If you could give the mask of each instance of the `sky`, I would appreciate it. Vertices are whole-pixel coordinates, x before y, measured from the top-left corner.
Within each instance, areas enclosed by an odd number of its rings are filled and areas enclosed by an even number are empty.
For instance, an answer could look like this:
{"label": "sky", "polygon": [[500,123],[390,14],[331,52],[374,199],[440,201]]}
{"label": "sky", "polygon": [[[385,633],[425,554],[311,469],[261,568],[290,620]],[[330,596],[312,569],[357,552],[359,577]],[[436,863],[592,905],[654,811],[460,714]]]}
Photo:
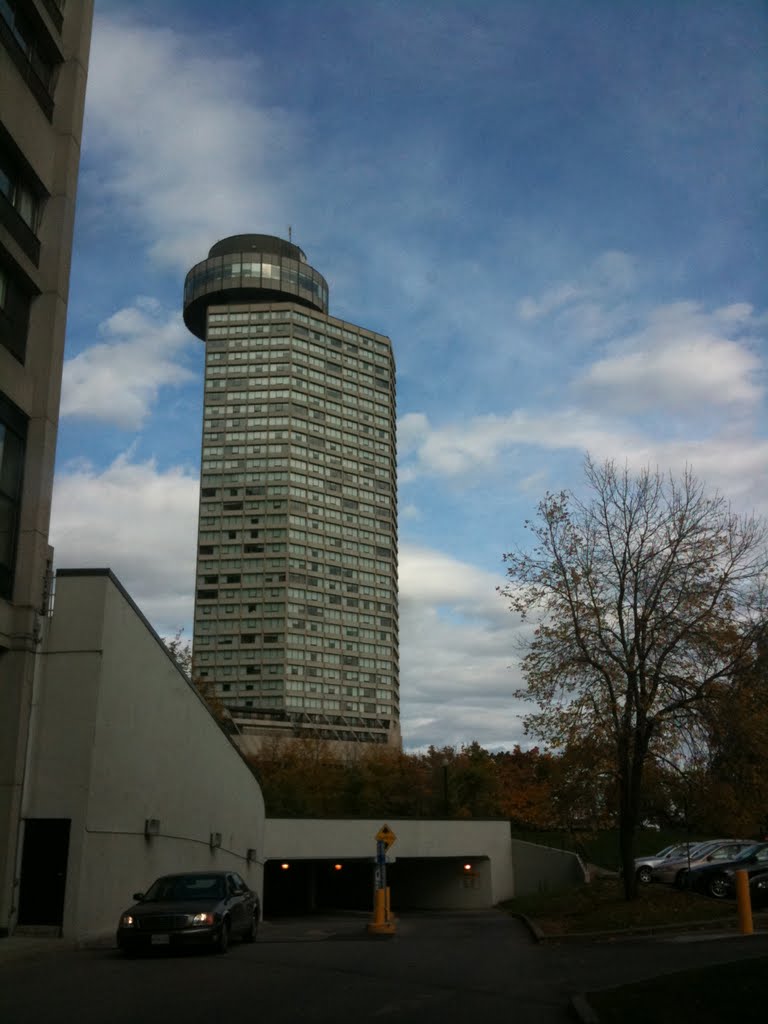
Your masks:
{"label": "sky", "polygon": [[768,136],[768,7],[759,0],[503,0],[293,0],[256,4],[248,0],[97,0],[87,94],[51,534],[58,568],[110,566],[161,636],[192,631],[204,345],[185,330],[181,315],[183,278],[217,240],[237,233],[289,234],[330,284],[330,313],[391,337],[397,362],[402,728],[405,749],[479,742],[492,750],[530,743],[522,725],[530,704],[517,698],[522,627],[496,591],[504,582],[503,554],[528,543],[524,524],[546,492],[582,487],[584,455],[677,472],[686,465],[744,510],[768,514],[766,140]]}

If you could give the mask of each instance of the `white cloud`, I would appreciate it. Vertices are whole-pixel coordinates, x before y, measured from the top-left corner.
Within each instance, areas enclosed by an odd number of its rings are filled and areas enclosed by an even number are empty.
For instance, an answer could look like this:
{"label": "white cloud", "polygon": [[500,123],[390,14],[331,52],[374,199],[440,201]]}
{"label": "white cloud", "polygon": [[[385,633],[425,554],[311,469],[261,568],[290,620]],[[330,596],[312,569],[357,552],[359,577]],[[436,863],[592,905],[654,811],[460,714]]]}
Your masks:
{"label": "white cloud", "polygon": [[[401,482],[413,480],[424,474],[452,477],[471,475],[494,468],[500,459],[519,446],[599,451],[620,440],[601,418],[579,409],[567,408],[543,414],[534,414],[519,410],[507,416],[488,415],[473,417],[457,424],[433,427],[423,414],[415,414],[412,423],[418,423],[419,430],[411,430],[410,443],[403,454],[403,468],[398,476]],[[624,446],[629,444],[631,435],[626,432]],[[637,444],[636,438],[630,443]]]}
{"label": "white cloud", "polygon": [[551,313],[585,294],[584,290],[573,284],[566,283],[546,291],[536,299],[530,296],[523,298],[518,304],[518,314],[522,320],[533,320]]}
{"label": "white cloud", "polygon": [[398,514],[400,521],[406,520],[417,521],[421,519],[422,513],[417,505],[411,503],[400,506]]}
{"label": "white cloud", "polygon": [[520,683],[517,642],[525,628],[511,612],[496,589],[504,580],[434,549],[404,545],[400,553],[401,714],[404,734],[408,747],[466,743],[475,739],[487,746],[509,746],[524,739],[520,715],[528,709],[512,696]]}
{"label": "white cloud", "polygon": [[168,634],[191,621],[194,580],[199,479],[179,467],[160,472],[154,462],[132,463],[125,453],[100,473],[87,464],[65,467],[57,473],[54,489],[51,534],[57,568],[111,568],[158,632]]}
{"label": "white cloud", "polygon": [[289,223],[281,195],[295,142],[295,121],[284,111],[260,106],[260,61],[241,46],[238,56],[226,56],[223,41],[213,47],[205,36],[194,38],[178,32],[128,24],[114,17],[96,17],[87,98],[85,142],[90,172],[98,177],[98,189],[88,190],[113,204],[111,217],[124,218],[146,241],[154,261],[184,271],[206,255],[212,240],[273,224]]}
{"label": "white cloud", "polygon": [[610,250],[603,253],[574,280],[555,284],[536,297],[528,295],[517,304],[518,316],[525,321],[533,321],[574,306],[578,303],[589,305],[591,300],[599,297],[614,299],[618,293],[626,292],[635,284],[637,275],[634,261],[630,255],[622,251]]}
{"label": "white cloud", "polygon": [[671,412],[702,409],[708,406],[740,405],[751,406],[761,399],[763,392],[757,381],[762,362],[749,347],[732,336],[749,326],[751,309],[742,303],[706,314],[694,303],[679,303],[654,309],[644,330],[613,344],[608,355],[592,364],[577,382],[577,390],[590,404],[631,414],[653,408]]}
{"label": "white cloud", "polygon": [[[654,442],[649,440],[641,441],[626,451],[626,458],[632,468],[649,465],[680,474],[687,465],[711,489],[717,489],[743,510],[768,516],[768,439],[735,435],[716,439],[695,439],[683,441],[670,440]],[[608,450],[602,455],[619,457],[618,452]]]}
{"label": "white cloud", "polygon": [[403,454],[416,450],[430,432],[429,420],[424,413],[409,413],[399,418],[397,428],[398,450]]}
{"label": "white cloud", "polygon": [[400,550],[400,599],[402,605],[430,606],[437,608],[446,608],[468,619],[482,618],[488,627],[494,623],[497,627],[504,619],[503,610],[495,588],[502,580],[485,571],[470,565],[450,555],[428,548],[403,545]]}
{"label": "white cloud", "polygon": [[[442,477],[469,483],[501,472],[507,483],[519,460],[522,468],[516,485],[520,491],[531,489],[531,456],[536,450],[590,452],[597,458],[613,458],[637,468],[647,464],[678,472],[688,464],[710,486],[761,508],[768,508],[768,488],[763,484],[768,470],[768,443],[755,433],[762,398],[764,371],[755,340],[765,325],[748,304],[735,304],[708,312],[695,303],[683,302],[651,310],[639,331],[615,341],[605,355],[574,380],[569,405],[561,402],[562,389],[544,396],[531,394],[528,408],[434,424],[423,413],[413,412],[401,416],[400,480],[403,485],[417,484],[422,478]],[[414,491],[408,498],[419,501]]]}
{"label": "white cloud", "polygon": [[99,332],[104,340],[85,349],[64,363],[62,386],[61,415],[91,419],[111,423],[128,430],[137,430],[142,426],[162,387],[182,385],[195,379],[195,375],[178,362],[181,352],[197,343],[185,329],[177,313],[167,313],[152,299],[138,299],[135,305],[119,310],[100,325]]}
{"label": "white cloud", "polygon": [[593,265],[591,272],[596,285],[614,291],[627,291],[635,286],[637,282],[638,274],[635,260],[628,253],[618,250],[607,250],[598,257]]}
{"label": "white cloud", "polygon": [[[457,480],[474,477],[477,473],[502,472],[505,486],[509,486],[509,462],[516,451],[542,449],[557,451],[589,452],[598,459],[614,459],[635,469],[648,465],[679,473],[688,465],[710,487],[768,514],[768,440],[735,430],[721,437],[653,438],[640,429],[575,408],[566,408],[547,415],[535,415],[520,411],[505,417],[474,417],[460,424],[434,428],[427,424],[418,447],[398,478],[415,481],[434,476],[444,476]],[[541,479],[541,474],[526,474],[514,483],[519,490],[530,491]],[[483,452],[483,459],[477,459],[477,452]]]}

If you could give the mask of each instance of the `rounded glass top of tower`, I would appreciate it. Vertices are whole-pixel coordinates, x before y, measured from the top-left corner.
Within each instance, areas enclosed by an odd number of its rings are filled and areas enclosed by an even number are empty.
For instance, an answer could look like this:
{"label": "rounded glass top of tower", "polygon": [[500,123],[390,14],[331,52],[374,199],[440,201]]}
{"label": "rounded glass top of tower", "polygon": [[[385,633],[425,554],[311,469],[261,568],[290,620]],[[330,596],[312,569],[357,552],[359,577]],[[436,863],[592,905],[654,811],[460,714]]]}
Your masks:
{"label": "rounded glass top of tower", "polygon": [[246,234],[228,237],[212,245],[208,258],[191,269],[184,283],[184,320],[190,331],[205,340],[206,312],[209,305],[244,303],[295,302],[324,313],[328,311],[328,287],[324,278],[307,263],[305,253],[291,242],[270,235]]}
{"label": "rounded glass top of tower", "polygon": [[260,234],[244,234],[228,237],[214,244],[209,251],[209,257],[222,256],[234,253],[256,252],[269,253],[306,263],[306,256],[302,250],[291,242],[275,236]]}

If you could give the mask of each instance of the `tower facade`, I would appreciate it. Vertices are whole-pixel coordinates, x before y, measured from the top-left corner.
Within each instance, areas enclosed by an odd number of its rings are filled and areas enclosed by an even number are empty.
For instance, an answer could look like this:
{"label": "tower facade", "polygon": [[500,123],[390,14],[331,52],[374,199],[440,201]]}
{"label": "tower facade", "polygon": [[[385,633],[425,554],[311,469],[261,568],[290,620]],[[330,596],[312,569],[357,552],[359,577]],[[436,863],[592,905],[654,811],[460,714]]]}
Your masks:
{"label": "tower facade", "polygon": [[328,286],[297,245],[273,236],[254,234],[224,238],[187,275],[184,294],[184,322],[206,345],[204,413],[192,673],[229,709],[247,749],[269,734],[399,746],[399,665],[397,583],[396,400],[393,349],[387,337],[328,315]]}

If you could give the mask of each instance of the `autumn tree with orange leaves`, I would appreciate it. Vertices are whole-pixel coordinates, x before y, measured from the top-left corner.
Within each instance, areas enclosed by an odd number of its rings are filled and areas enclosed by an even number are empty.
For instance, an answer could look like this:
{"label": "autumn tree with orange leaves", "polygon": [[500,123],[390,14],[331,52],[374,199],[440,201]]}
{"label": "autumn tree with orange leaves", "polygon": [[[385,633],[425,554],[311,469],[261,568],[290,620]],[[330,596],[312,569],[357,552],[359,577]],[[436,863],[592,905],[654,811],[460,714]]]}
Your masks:
{"label": "autumn tree with orange leaves", "polygon": [[586,499],[569,492],[548,495],[540,502],[535,520],[526,524],[533,536],[533,549],[506,554],[508,584],[502,591],[513,611],[538,622],[521,664],[527,685],[517,696],[536,702],[537,709],[526,717],[527,730],[557,750],[589,741],[608,749],[615,787],[625,894],[628,900],[638,895],[634,868],[635,834],[641,820],[644,773],[654,750],[673,751],[677,732],[697,721],[715,689],[732,686],[734,677],[754,656],[756,645],[765,632],[768,561],[766,524],[753,516],[738,516],[719,493],[710,497],[690,470],[678,478],[645,468],[635,475],[609,461],[599,465],[588,456],[585,463]]}

